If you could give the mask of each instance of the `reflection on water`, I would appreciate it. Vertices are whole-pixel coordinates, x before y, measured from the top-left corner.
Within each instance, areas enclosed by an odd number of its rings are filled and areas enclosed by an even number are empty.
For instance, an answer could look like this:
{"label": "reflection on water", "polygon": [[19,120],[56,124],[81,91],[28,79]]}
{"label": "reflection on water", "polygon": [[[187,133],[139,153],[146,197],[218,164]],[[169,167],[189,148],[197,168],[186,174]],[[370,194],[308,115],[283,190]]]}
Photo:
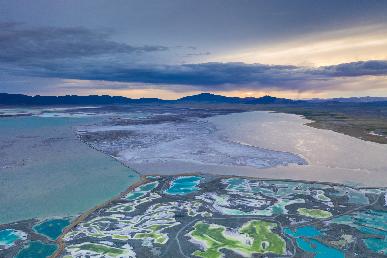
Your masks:
{"label": "reflection on water", "polygon": [[[285,178],[334,182],[338,182],[346,184],[359,184],[371,186],[387,186],[387,178],[384,173],[387,169],[387,161],[385,157],[387,152],[387,145],[364,141],[359,139],[328,130],[317,129],[304,125],[310,121],[296,115],[284,114],[261,111],[238,113],[228,115],[211,117],[206,119],[215,125],[221,135],[240,143],[278,151],[284,151],[300,155],[308,161],[308,166],[292,166],[258,171],[253,175],[271,178]],[[249,175],[254,174],[250,171]]]}

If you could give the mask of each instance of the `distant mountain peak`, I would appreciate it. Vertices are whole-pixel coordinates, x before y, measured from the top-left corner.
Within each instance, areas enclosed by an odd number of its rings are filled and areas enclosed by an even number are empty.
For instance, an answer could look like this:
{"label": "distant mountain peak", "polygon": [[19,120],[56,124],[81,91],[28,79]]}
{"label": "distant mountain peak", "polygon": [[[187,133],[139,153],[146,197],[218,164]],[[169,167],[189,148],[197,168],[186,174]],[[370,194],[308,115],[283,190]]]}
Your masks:
{"label": "distant mountain peak", "polygon": [[258,98],[254,97],[247,97],[243,98],[235,97],[228,97],[226,96],[209,93],[202,93],[198,94],[184,97],[177,100],[179,102],[195,102],[218,103],[229,103],[252,104],[263,104],[286,103],[290,103],[297,102],[290,99],[280,98],[275,97],[267,95]]}

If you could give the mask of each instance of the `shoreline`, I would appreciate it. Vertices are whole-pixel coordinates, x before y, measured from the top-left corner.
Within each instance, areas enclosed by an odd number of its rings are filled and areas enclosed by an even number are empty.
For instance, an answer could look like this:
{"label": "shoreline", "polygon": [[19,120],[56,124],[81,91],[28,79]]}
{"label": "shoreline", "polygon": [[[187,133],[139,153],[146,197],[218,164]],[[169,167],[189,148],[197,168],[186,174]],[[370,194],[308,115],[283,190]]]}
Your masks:
{"label": "shoreline", "polygon": [[62,234],[58,237],[56,241],[55,241],[58,246],[58,248],[52,256],[49,257],[53,258],[57,258],[63,250],[64,248],[64,244],[63,239],[64,235],[68,233],[69,231],[75,227],[95,211],[106,206],[110,204],[114,201],[122,197],[137,187],[147,182],[146,176],[141,176],[140,180],[135,183],[131,185],[124,191],[115,196],[109,200],[105,202],[94,207],[78,216],[72,223],[63,230]]}

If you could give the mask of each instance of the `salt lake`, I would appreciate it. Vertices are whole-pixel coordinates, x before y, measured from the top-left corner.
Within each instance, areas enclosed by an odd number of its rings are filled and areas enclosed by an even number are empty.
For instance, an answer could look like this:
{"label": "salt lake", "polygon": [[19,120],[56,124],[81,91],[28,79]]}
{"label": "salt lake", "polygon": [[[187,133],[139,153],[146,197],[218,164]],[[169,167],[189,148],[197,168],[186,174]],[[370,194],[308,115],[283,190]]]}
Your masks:
{"label": "salt lake", "polygon": [[[239,175],[255,176],[269,178],[281,178],[342,183],[356,185],[383,187],[387,185],[387,145],[370,142],[327,130],[313,128],[305,125],[311,121],[296,115],[261,111],[238,113],[207,118],[207,120],[215,125],[219,134],[231,140],[245,145],[252,146],[278,151],[282,151],[297,154],[306,160],[308,164],[304,165],[291,164],[287,166],[259,169],[253,169],[246,167],[238,169]],[[228,170],[222,168],[224,172]]]}
{"label": "salt lake", "polygon": [[27,219],[77,215],[109,199],[123,191],[130,185],[137,181],[139,177],[136,172],[124,166],[112,158],[91,148],[79,141],[73,131],[73,127],[89,123],[93,123],[100,118],[94,116],[86,117],[56,117],[22,116],[0,118],[0,224]]}

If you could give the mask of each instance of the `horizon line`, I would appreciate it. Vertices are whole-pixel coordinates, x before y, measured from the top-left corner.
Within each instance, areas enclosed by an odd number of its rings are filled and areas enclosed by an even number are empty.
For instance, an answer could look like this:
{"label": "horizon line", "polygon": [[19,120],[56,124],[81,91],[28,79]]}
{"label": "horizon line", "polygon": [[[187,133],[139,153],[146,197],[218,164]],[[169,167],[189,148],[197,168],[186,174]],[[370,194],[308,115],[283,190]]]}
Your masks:
{"label": "horizon line", "polygon": [[355,96],[345,97],[323,98],[299,98],[281,97],[277,97],[274,95],[270,95],[268,94],[257,97],[258,96],[248,96],[244,97],[236,96],[230,96],[219,94],[208,92],[201,92],[196,94],[186,95],[182,97],[174,99],[166,99],[154,97],[146,97],[134,98],[122,95],[96,94],[82,95],[84,94],[76,94],[54,95],[49,94],[45,95],[37,94],[33,95],[26,93],[16,93],[0,92],[0,94],[17,95],[22,95],[32,97],[64,97],[68,96],[89,97],[93,96],[100,97],[106,96],[113,97],[120,97],[129,99],[133,100],[148,99],[156,99],[164,101],[174,101],[182,99],[186,97],[197,96],[197,95],[206,94],[225,97],[229,98],[250,99],[259,99],[265,97],[271,97],[280,99],[299,100],[324,100],[345,99],[349,99],[356,98],[354,99],[369,98],[373,98],[380,99],[387,98],[387,96]]}

